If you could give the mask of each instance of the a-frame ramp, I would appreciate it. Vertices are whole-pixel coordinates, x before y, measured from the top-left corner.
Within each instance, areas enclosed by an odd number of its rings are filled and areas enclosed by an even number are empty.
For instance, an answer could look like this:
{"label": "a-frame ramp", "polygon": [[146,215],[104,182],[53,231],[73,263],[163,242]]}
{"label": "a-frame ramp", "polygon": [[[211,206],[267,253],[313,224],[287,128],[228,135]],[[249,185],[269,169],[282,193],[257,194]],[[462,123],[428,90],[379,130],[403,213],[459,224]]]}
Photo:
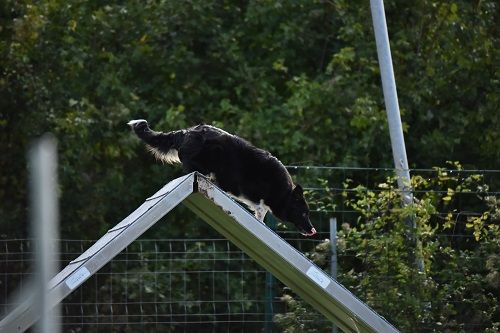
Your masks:
{"label": "a-frame ramp", "polygon": [[[380,332],[387,333],[399,331],[336,281],[331,278],[299,252],[232,199],[224,192],[200,174],[192,173],[170,182],[146,201],[130,215],[110,230],[85,252],[69,264],[50,281],[49,294],[54,305],[61,301],[118,254],[165,215],[182,202],[218,231],[309,303],[345,332]],[[0,332],[25,332],[38,318],[33,306],[35,301],[31,296],[5,317],[0,323]]]}

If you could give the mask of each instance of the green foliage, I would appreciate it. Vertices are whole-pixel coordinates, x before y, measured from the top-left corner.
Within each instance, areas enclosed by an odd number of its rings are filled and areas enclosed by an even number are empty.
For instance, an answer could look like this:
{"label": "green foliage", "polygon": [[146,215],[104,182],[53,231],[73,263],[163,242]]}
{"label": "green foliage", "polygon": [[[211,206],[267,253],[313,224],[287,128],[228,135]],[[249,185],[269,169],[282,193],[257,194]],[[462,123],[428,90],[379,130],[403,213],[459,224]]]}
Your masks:
{"label": "green foliage", "polygon": [[[357,219],[343,223],[338,233],[338,245],[340,268],[339,281],[404,332],[439,331],[464,331],[476,326],[480,329],[495,331],[498,327],[498,292],[498,253],[500,249],[500,238],[497,201],[485,189],[481,176],[473,174],[462,174],[460,164],[455,164],[458,170],[452,171],[436,168],[434,177],[413,176],[412,183],[415,195],[413,204],[404,206],[395,180],[390,178],[385,182],[379,183],[375,191],[347,181],[344,193],[344,200],[358,215]],[[315,320],[316,312],[287,291],[282,299],[289,307],[289,313],[274,316],[276,322],[282,329],[291,332],[326,331],[329,325]],[[417,236],[421,243],[421,249],[426,271],[419,273],[414,264],[414,248],[409,247],[408,234],[409,225],[405,222],[410,218],[415,219]],[[328,240],[309,253],[310,258],[323,268],[328,266],[330,244]],[[459,199],[481,208],[482,214],[467,217],[467,206],[458,207],[455,201]]]}
{"label": "green foliage", "polygon": [[[369,6],[366,2],[341,0],[255,1],[113,1],[3,0],[0,5],[0,238],[26,237],[27,231],[27,176],[25,152],[33,139],[50,130],[59,140],[59,170],[61,201],[61,238],[95,239],[127,214],[160,185],[180,173],[179,168],[159,166],[132,135],[125,124],[130,118],[146,118],[158,129],[169,130],[204,122],[223,127],[276,154],[286,165],[303,164],[389,167],[392,161]],[[460,160],[469,168],[497,169],[500,158],[499,68],[498,7],[497,0],[444,2],[434,0],[402,1],[385,1],[395,72],[410,163],[414,168],[441,165],[447,160]],[[391,181],[383,184],[380,193],[349,185],[353,192],[345,198],[360,214],[360,221],[352,221],[340,242],[347,242],[368,256],[352,259],[353,272],[344,274],[347,283],[372,299],[374,282],[368,276],[382,276],[385,269],[396,274],[400,289],[388,289],[382,301],[393,302],[385,311],[404,325],[430,322],[430,313],[421,301],[412,304],[411,283],[418,283],[417,300],[425,299],[432,290],[421,285],[436,286],[429,276],[412,280],[411,254],[405,251],[405,228],[399,220],[416,215],[428,273],[455,269],[444,265],[467,265],[467,256],[478,253],[489,258],[488,265],[480,263],[464,278],[448,285],[451,299],[444,301],[446,286],[437,285],[434,295],[443,299],[442,318],[432,318],[447,326],[446,317],[459,321],[465,310],[458,308],[459,297],[487,271],[489,285],[498,286],[498,258],[491,256],[497,243],[491,236],[498,233],[498,198],[481,193],[481,199],[489,205],[481,215],[464,217],[453,210],[459,192],[474,190],[475,179],[457,180],[440,170],[438,180],[414,178],[415,188],[439,186],[443,192],[428,193],[410,207],[397,207],[398,196]],[[181,208],[175,212],[176,224],[159,228],[174,237],[204,233],[206,229],[194,228]],[[459,227],[474,238],[455,242],[433,237],[438,232],[455,232]],[[340,204],[311,193],[313,207],[331,210]],[[407,322],[397,311],[400,298],[416,312]],[[477,296],[478,307],[463,305],[467,309],[481,309],[480,300],[491,305],[488,292],[480,296],[480,287],[466,296]],[[381,255],[402,265],[381,264]],[[473,320],[488,318],[494,305]],[[382,231],[392,236],[377,238]]]}
{"label": "green foliage", "polygon": [[[135,203],[162,173],[147,159],[124,125],[129,118],[144,117],[161,129],[175,129],[201,122],[211,123],[235,132],[278,155],[285,163],[390,166],[391,158],[377,62],[368,5],[343,0],[275,2],[188,1],[104,2],[18,1],[6,0],[0,7],[0,65],[3,69],[0,85],[1,199],[11,211],[1,210],[0,217],[6,234],[19,233],[18,222],[25,220],[26,175],[24,154],[31,139],[50,129],[60,140],[62,193],[65,203],[64,219],[72,219],[76,212],[85,223],[104,225],[121,214],[117,208]],[[393,53],[410,160],[416,166],[440,165],[444,159],[457,159],[469,166],[494,167],[500,152],[498,133],[498,68],[494,60],[499,51],[495,29],[498,16],[495,1],[482,1],[475,6],[463,0],[450,3],[422,0],[410,4],[393,1],[386,3]],[[135,190],[122,205],[117,194],[127,188]],[[100,229],[69,226],[68,234]]]}

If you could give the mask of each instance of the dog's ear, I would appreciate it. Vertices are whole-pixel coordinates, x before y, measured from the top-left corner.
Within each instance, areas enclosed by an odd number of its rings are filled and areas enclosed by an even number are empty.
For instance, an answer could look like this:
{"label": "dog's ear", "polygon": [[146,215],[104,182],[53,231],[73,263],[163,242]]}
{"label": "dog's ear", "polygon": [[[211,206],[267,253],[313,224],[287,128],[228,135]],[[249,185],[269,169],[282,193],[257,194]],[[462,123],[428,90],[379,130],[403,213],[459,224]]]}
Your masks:
{"label": "dog's ear", "polygon": [[293,190],[293,194],[297,196],[303,196],[303,189],[301,185],[300,184],[296,184],[296,185]]}

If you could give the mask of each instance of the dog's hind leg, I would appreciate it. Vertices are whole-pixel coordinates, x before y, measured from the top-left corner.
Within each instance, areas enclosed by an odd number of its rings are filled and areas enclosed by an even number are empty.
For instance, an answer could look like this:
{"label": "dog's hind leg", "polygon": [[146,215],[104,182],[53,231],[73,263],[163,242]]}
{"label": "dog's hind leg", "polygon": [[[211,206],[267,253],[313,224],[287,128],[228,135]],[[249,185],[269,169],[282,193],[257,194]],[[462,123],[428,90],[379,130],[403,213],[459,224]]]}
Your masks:
{"label": "dog's hind leg", "polygon": [[214,172],[210,172],[207,176],[208,179],[212,182],[216,183],[217,181],[217,180],[216,176]]}

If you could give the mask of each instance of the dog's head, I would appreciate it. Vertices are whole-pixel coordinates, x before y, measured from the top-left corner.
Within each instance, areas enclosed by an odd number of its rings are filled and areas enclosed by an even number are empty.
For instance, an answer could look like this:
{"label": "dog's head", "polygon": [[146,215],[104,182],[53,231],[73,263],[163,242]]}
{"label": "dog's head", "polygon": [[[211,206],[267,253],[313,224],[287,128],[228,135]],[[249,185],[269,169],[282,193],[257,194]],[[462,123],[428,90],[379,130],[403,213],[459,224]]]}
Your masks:
{"label": "dog's head", "polygon": [[301,186],[297,184],[292,191],[291,197],[287,208],[285,220],[294,224],[301,233],[306,236],[311,236],[316,234],[316,230],[311,223],[309,217],[309,207],[304,197],[303,190]]}

